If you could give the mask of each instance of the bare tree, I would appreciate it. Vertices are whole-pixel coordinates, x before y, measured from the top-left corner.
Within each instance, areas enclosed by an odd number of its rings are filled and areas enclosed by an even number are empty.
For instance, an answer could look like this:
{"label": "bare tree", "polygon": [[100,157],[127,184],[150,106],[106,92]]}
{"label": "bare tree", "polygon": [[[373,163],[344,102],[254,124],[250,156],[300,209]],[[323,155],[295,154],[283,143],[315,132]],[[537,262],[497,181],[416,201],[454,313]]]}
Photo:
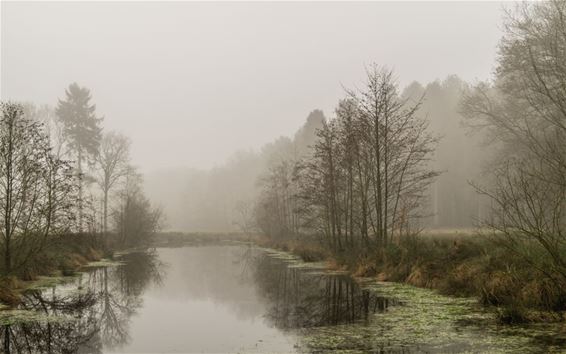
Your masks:
{"label": "bare tree", "polygon": [[125,181],[123,189],[119,192],[119,204],[114,213],[114,218],[117,237],[116,242],[118,247],[139,247],[148,246],[153,236],[162,226],[163,218],[161,209],[156,207],[152,206],[149,200],[144,194],[142,188],[142,177],[134,168],[130,168],[125,177]]}
{"label": "bare tree", "polygon": [[566,273],[566,194],[566,1],[550,1],[546,2],[523,4],[509,12],[505,28],[505,35],[500,45],[500,53],[495,83],[482,83],[469,92],[462,103],[463,112],[472,124],[489,132],[492,142],[498,149],[498,154],[492,162],[492,184],[478,189],[491,198],[493,202],[493,217],[483,221],[497,238],[503,237],[507,246],[553,280],[564,290]]}
{"label": "bare tree", "polygon": [[108,213],[109,193],[116,185],[119,180],[127,175],[129,168],[129,154],[130,142],[128,138],[123,135],[112,132],[104,134],[97,154],[95,158],[98,176],[97,181],[102,191],[103,197],[103,232],[106,238],[108,230]]}
{"label": "bare tree", "polygon": [[3,103],[0,124],[0,211],[3,221],[0,232],[4,254],[4,273],[9,274],[27,264],[33,256],[44,248],[49,237],[59,234],[69,229],[72,222],[71,208],[76,200],[74,179],[72,175],[70,165],[52,154],[48,137],[43,131],[41,123],[24,118],[22,105]]}
{"label": "bare tree", "polygon": [[296,162],[284,159],[270,168],[267,174],[261,177],[260,182],[263,188],[258,202],[255,206],[256,224],[267,236],[277,239],[283,239],[298,236],[300,224],[299,217],[297,213],[297,195]]}
{"label": "bare tree", "polygon": [[412,105],[399,97],[398,88],[391,70],[374,65],[367,72],[368,79],[364,90],[348,91],[349,95],[357,104],[360,110],[361,140],[365,158],[370,162],[369,177],[371,188],[371,199],[370,226],[377,242],[384,246],[391,242],[394,233],[407,227],[412,219],[419,216],[418,211],[428,186],[439,173],[429,168],[429,161],[438,140],[428,132],[428,122],[417,115],[420,102]]}
{"label": "bare tree", "polygon": [[318,130],[318,140],[313,147],[313,153],[311,158],[303,163],[303,169],[300,176],[301,180],[300,185],[302,189],[301,193],[303,202],[306,202],[306,207],[302,208],[303,212],[311,208],[308,214],[311,219],[309,223],[311,227],[315,227],[315,232],[323,235],[331,249],[340,251],[343,247],[342,232],[342,215],[344,209],[341,203],[342,183],[342,171],[339,164],[342,158],[338,127],[336,121],[324,122],[322,128]]}
{"label": "bare tree", "polygon": [[298,161],[286,160],[274,167],[262,181],[264,190],[257,205],[258,223],[266,234],[277,237],[305,234],[317,234],[322,242],[336,253],[358,244],[369,250],[369,245],[384,248],[392,241],[394,236],[407,234],[409,227],[415,225],[415,218],[421,216],[422,205],[428,186],[439,173],[430,169],[430,158],[438,140],[428,132],[428,122],[416,114],[420,104],[411,105],[399,97],[397,85],[391,71],[374,66],[367,72],[368,80],[363,90],[348,91],[348,98],[340,102],[336,112],[336,118],[323,122],[309,153]]}
{"label": "bare tree", "polygon": [[255,206],[253,201],[242,201],[237,202],[235,209],[237,216],[235,223],[241,231],[249,238],[255,233],[256,229],[256,222],[254,212]]}

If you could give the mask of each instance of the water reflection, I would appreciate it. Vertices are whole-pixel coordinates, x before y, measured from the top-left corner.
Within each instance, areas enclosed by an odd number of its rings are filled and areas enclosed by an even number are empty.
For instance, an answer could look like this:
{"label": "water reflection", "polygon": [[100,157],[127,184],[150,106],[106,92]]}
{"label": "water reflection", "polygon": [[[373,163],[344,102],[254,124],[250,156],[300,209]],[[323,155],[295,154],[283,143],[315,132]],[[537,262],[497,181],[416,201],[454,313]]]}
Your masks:
{"label": "water reflection", "polygon": [[[384,353],[487,351],[512,348],[545,349],[563,348],[564,342],[557,340],[556,330],[539,328],[486,327],[484,315],[474,310],[466,299],[455,299],[434,295],[426,290],[393,285],[373,284],[373,290],[365,289],[349,276],[327,274],[295,264],[288,260],[275,258],[258,248],[242,246],[217,245],[200,247],[160,248],[156,252],[127,254],[124,258],[125,265],[91,270],[71,283],[48,290],[28,292],[20,309],[32,311],[37,316],[18,318],[0,329],[0,341],[6,353],[70,353],[211,352],[215,353],[244,352],[269,353],[350,351]],[[470,323],[462,325],[460,319],[467,319]],[[544,337],[545,333],[553,334],[550,338]]]}
{"label": "water reflection", "polygon": [[360,288],[359,284],[349,276],[343,275],[330,275],[313,272],[300,268],[290,267],[283,261],[261,253],[255,256],[254,278],[261,294],[270,305],[266,315],[269,320],[277,327],[285,330],[359,322],[368,320],[370,314],[386,310],[390,304],[390,299],[378,296],[373,292]]}
{"label": "water reflection", "polygon": [[22,309],[38,311],[46,316],[69,316],[75,319],[72,324],[68,322],[46,322],[41,321],[27,322],[15,325],[3,326],[2,333],[2,340],[4,353],[27,353],[31,352],[52,353],[73,353],[77,351],[80,345],[91,341],[96,333],[95,319],[88,315],[88,311],[96,301],[95,295],[91,292],[81,293],[65,296],[59,296],[54,293],[50,295],[37,291],[26,293]]}
{"label": "water reflection", "polygon": [[97,326],[99,336],[104,347],[111,348],[119,347],[129,342],[129,334],[128,329],[130,318],[142,307],[142,296],[144,291],[151,282],[160,283],[162,275],[162,265],[159,261],[155,252],[138,252],[124,255],[122,259],[125,265],[113,268],[100,268],[87,274],[85,287],[95,292],[97,300],[90,310],[98,321]]}
{"label": "water reflection", "polygon": [[155,252],[130,253],[124,256],[125,265],[120,267],[91,269],[70,284],[44,291],[37,290],[26,292],[20,310],[32,310],[40,314],[29,319],[21,318],[15,324],[2,326],[0,338],[5,353],[101,353],[104,347],[118,347],[128,342],[128,327],[131,316],[142,306],[141,296],[145,288],[152,282],[159,282],[161,275],[161,265]]}
{"label": "water reflection", "polygon": [[[173,249],[161,249],[157,252],[133,253],[123,256],[124,266],[92,269],[71,283],[48,290],[27,292],[21,309],[36,311],[44,315],[43,319],[34,318],[3,327],[0,336],[5,353],[99,353],[117,350],[126,352],[159,351],[165,346],[184,352],[205,351],[215,352],[252,351],[287,352],[296,350],[299,340],[295,335],[299,329],[367,321],[370,314],[388,309],[389,300],[362,288],[349,277],[316,274],[304,269],[292,268],[284,261],[270,257],[261,249],[239,246],[207,246]],[[167,343],[151,340],[147,334],[154,333],[156,326],[169,336]]]}

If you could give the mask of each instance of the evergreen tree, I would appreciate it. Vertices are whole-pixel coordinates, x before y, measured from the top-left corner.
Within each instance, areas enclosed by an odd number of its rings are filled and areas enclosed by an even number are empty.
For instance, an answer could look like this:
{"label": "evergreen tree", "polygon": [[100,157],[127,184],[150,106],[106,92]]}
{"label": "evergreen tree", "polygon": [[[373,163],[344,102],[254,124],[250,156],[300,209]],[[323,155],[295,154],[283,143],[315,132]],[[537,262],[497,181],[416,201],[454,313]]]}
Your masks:
{"label": "evergreen tree", "polygon": [[95,116],[96,105],[91,103],[91,97],[90,90],[80,86],[76,83],[72,83],[65,91],[66,96],[64,100],[59,100],[56,110],[57,115],[64,127],[64,134],[71,150],[76,154],[76,167],[79,178],[79,200],[78,222],[79,232],[82,232],[83,186],[83,161],[89,162],[97,154],[100,143],[102,129],[100,125],[103,118]]}

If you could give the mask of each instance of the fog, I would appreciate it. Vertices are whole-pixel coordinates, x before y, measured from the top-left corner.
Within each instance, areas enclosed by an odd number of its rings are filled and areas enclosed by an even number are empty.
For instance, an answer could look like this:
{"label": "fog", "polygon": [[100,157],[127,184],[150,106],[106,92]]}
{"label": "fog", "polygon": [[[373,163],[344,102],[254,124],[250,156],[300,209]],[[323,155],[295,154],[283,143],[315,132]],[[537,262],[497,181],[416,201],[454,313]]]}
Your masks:
{"label": "fog", "polygon": [[[374,62],[393,69],[401,90],[416,80],[424,86],[455,74],[464,82],[473,83],[491,78],[501,29],[502,4],[494,2],[300,3],[78,2],[1,2],[1,99],[55,106],[69,84],[75,82],[90,89],[97,114],[104,117],[104,129],[120,132],[130,137],[132,162],[144,173],[148,195],[165,209],[168,229],[201,231],[234,229],[235,205],[252,199],[257,193],[257,179],[262,171],[265,146],[282,137],[293,138],[312,110],[321,110],[327,119],[332,117],[338,101],[345,96],[344,87],[353,88],[363,83],[366,66]],[[197,217],[189,210],[203,210],[202,200],[206,200],[211,214]],[[446,134],[443,123],[432,124],[439,134]],[[456,147],[462,142],[449,136],[448,141]],[[460,129],[456,122],[451,129]]]}
{"label": "fog", "polygon": [[54,105],[70,82],[76,82],[91,89],[99,113],[105,116],[107,127],[127,133],[133,139],[133,159],[146,173],[160,168],[181,166],[208,168],[221,163],[235,150],[257,148],[281,135],[290,135],[300,126],[308,113],[316,107],[329,114],[343,95],[342,85],[354,86],[364,78],[363,66],[374,61],[394,68],[403,86],[413,81],[428,82],[456,73],[465,80],[485,79],[490,76],[500,34],[501,4],[488,2],[460,3],[160,3],[153,2],[99,3],[42,2],[38,3],[2,2],[2,67],[1,78],[2,98]]}
{"label": "fog", "polygon": [[381,353],[566,352],[566,1],[562,0],[514,2],[315,2],[0,1],[0,345],[3,353],[143,353],[148,352],[209,353],[290,353],[377,352]]}

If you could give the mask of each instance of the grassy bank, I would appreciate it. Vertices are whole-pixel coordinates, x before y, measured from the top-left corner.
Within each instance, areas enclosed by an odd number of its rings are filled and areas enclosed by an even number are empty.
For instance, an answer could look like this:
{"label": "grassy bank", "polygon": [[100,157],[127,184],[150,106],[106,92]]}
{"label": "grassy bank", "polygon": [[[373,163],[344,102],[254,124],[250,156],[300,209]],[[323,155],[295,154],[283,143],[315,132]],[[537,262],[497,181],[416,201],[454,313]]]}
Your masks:
{"label": "grassy bank", "polygon": [[483,305],[493,307],[498,312],[500,321],[506,323],[550,321],[563,321],[566,308],[566,293],[558,290],[556,285],[529,264],[492,239],[481,236],[466,234],[452,234],[446,232],[436,235],[429,233],[416,238],[401,240],[382,250],[369,253],[366,248],[351,249],[333,253],[314,241],[289,240],[279,241],[264,240],[258,241],[261,245],[294,253],[306,261],[326,261],[330,268],[349,271],[352,275],[360,277],[374,277],[379,280],[404,283],[423,288],[434,289],[445,295],[476,297]]}
{"label": "grassy bank", "polygon": [[81,268],[89,263],[99,261],[104,257],[112,256],[110,254],[103,252],[99,242],[90,237],[84,237],[77,235],[65,235],[55,241],[47,247],[39,254],[35,254],[30,258],[25,267],[13,270],[11,274],[0,277],[0,303],[10,306],[15,306],[19,304],[21,293],[27,289],[39,287],[63,277],[72,275]]}

